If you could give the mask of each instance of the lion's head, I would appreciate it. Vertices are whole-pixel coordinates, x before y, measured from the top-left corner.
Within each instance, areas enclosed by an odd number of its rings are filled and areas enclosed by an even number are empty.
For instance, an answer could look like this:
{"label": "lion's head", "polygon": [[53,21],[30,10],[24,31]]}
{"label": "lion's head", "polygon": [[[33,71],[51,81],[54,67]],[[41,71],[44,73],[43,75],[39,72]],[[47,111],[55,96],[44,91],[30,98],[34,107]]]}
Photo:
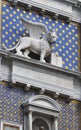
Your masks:
{"label": "lion's head", "polygon": [[47,41],[48,41],[50,45],[56,42],[57,36],[56,32],[53,28],[53,30],[49,31],[45,34],[44,35],[42,38]]}

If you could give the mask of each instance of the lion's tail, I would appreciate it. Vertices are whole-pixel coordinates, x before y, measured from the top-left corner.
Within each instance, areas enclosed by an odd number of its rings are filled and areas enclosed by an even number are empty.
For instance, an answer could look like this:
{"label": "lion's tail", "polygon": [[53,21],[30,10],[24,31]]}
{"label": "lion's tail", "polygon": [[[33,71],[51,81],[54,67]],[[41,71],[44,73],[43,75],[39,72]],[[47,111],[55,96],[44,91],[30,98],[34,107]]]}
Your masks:
{"label": "lion's tail", "polygon": [[18,42],[14,47],[9,49],[10,48],[8,48],[4,45],[5,50],[10,51],[15,50],[18,46],[20,43],[22,37],[21,37]]}

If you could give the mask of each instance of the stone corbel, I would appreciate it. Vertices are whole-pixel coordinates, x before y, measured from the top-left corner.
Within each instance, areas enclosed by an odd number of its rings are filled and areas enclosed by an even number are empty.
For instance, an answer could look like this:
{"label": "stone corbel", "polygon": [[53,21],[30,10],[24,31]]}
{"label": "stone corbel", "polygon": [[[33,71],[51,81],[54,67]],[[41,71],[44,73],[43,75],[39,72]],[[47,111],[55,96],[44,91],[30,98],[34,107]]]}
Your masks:
{"label": "stone corbel", "polygon": [[26,84],[28,85],[25,85],[25,91],[28,91],[30,89],[31,85],[30,84]]}
{"label": "stone corbel", "polygon": [[46,11],[44,9],[40,9],[39,14],[39,15],[43,16],[44,15]]}
{"label": "stone corbel", "polygon": [[59,15],[60,14],[55,13],[53,16],[54,19],[58,19]]}
{"label": "stone corbel", "polygon": [[69,96],[66,100],[67,103],[71,103],[71,102],[73,98],[74,97]]}
{"label": "stone corbel", "polygon": [[75,8],[76,7],[80,8],[81,6],[81,1],[79,0],[77,0],[75,4]]}
{"label": "stone corbel", "polygon": [[54,96],[53,94],[54,99],[57,99],[59,97],[59,93],[54,93]]}
{"label": "stone corbel", "polygon": [[39,94],[42,95],[43,95],[45,91],[46,90],[42,88],[39,90]]}
{"label": "stone corbel", "polygon": [[16,1],[18,0],[8,0],[11,4],[12,6],[16,6],[18,2]]}
{"label": "stone corbel", "polygon": [[69,18],[68,19],[67,17],[66,22],[68,25],[71,21],[71,19]]}
{"label": "stone corbel", "polygon": [[29,5],[26,5],[25,9],[27,10],[25,11],[30,11],[32,7],[32,6],[28,4]]}

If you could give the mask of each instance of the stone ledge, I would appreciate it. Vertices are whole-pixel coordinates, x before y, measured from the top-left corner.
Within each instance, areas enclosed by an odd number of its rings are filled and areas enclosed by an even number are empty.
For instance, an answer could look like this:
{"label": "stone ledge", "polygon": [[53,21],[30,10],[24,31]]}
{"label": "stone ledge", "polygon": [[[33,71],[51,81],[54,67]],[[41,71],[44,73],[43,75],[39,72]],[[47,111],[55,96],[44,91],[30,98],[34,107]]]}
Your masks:
{"label": "stone ledge", "polygon": [[60,67],[57,67],[48,63],[43,63],[39,61],[32,59],[28,59],[24,57],[19,56],[9,52],[2,50],[0,52],[0,61],[1,59],[0,66],[0,81],[3,81],[12,82],[13,84],[18,83],[22,84],[22,87],[27,85],[27,86],[29,85],[38,89],[41,89],[45,91],[49,91],[55,93],[56,93],[70,97],[74,99],[81,100],[81,74],[80,72],[76,72],[67,70]]}
{"label": "stone ledge", "polygon": [[75,75],[76,77],[81,79],[81,72],[77,72],[69,70],[59,67],[53,65],[49,63],[45,63],[41,62],[38,60],[25,58],[25,56],[23,59],[23,56],[19,56],[12,53],[4,50],[0,50],[0,55],[1,57],[5,57],[7,59],[13,59],[18,60],[24,62],[30,63],[38,66],[46,67],[48,69],[52,70],[52,69],[56,71],[59,71],[66,74],[66,75],[70,75],[74,77]]}

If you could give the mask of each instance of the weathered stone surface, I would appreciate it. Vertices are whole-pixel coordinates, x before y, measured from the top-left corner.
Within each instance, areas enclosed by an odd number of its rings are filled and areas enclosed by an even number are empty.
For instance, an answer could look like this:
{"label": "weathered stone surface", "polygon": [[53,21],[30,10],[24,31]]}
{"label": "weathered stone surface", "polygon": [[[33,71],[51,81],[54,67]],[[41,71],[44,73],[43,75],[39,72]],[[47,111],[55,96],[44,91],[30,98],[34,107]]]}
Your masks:
{"label": "weathered stone surface", "polygon": [[25,85],[29,84],[34,87],[37,88],[46,90],[60,94],[62,94],[66,96],[68,96],[74,99],[81,100],[81,73],[71,71],[64,69],[60,67],[57,67],[53,65],[47,63],[43,63],[39,61],[33,59],[29,59],[15,55],[11,53],[8,53],[4,51],[0,51],[0,56],[2,60],[1,61],[1,71],[2,69],[0,76],[0,80],[3,81],[3,80],[6,81],[14,83],[20,82],[19,83]]}

